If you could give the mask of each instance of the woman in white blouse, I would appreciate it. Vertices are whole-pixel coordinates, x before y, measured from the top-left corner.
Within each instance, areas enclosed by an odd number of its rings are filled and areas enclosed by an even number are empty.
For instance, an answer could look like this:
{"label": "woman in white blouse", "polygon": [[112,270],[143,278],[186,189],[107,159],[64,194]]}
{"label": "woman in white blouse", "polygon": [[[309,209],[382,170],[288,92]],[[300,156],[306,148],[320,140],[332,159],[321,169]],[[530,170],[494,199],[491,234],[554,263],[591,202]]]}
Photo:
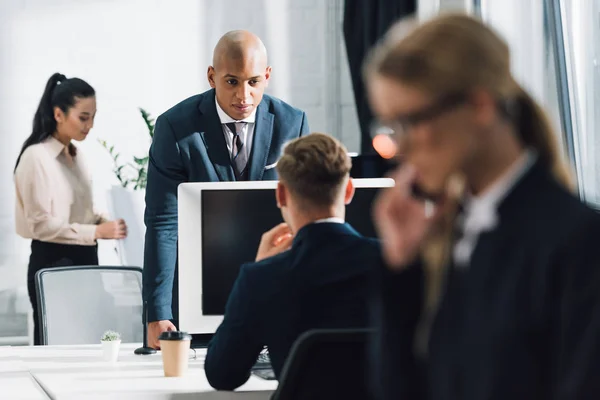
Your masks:
{"label": "woman in white blouse", "polygon": [[28,290],[34,313],[34,344],[40,344],[37,303],[34,280],[36,272],[43,268],[74,265],[98,265],[97,239],[121,239],[127,236],[127,228],[124,220],[109,221],[106,216],[94,210],[90,175],[79,152],[71,141],[84,141],[92,127],[96,111],[95,91],[89,84],[78,78],[67,79],[64,75],[55,73],[48,82],[34,118],[32,133],[25,142],[16,163],[14,174],[16,189],[16,231],[22,237],[32,239],[28,275]]}

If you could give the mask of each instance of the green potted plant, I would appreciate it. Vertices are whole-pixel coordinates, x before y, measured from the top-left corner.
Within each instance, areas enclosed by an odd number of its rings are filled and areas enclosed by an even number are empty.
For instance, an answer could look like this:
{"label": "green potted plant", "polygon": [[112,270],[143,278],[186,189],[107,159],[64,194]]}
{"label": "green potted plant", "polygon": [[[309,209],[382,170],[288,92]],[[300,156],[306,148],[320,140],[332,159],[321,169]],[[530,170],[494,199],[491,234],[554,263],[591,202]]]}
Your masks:
{"label": "green potted plant", "polygon": [[[104,140],[99,139],[99,143],[108,151],[114,163],[113,172],[123,188],[138,190],[144,190],[146,187],[149,156],[146,154],[142,157],[133,156],[133,161],[122,161],[120,153],[114,147]],[[146,126],[151,141],[154,135],[154,120],[149,113],[142,108],[138,108]]]}
{"label": "green potted plant", "polygon": [[121,342],[121,337],[119,333],[111,330],[107,330],[102,336],[101,339],[101,343],[103,355],[103,360],[113,363],[117,361]]}
{"label": "green potted plant", "polygon": [[[122,264],[132,266],[143,266],[143,246],[145,231],[143,216],[145,205],[145,193],[149,158],[148,153],[138,156],[134,156],[127,161],[116,147],[104,140],[98,141],[110,155],[113,162],[113,172],[119,183],[110,189],[108,203],[111,215],[115,218],[123,218],[128,226],[128,238],[117,241],[117,250]],[[144,108],[139,108],[148,136],[147,150],[153,140],[155,121]]]}

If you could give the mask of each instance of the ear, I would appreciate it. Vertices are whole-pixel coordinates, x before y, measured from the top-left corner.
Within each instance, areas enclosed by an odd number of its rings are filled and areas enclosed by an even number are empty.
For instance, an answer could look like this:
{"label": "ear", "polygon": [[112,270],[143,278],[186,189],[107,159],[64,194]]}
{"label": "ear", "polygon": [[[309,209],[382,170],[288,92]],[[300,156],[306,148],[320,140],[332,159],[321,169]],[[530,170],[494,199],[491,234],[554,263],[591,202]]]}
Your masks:
{"label": "ear", "polygon": [[355,187],[354,187],[352,178],[349,178],[347,183],[346,185],[344,198],[345,204],[346,205],[350,204],[353,198],[355,191]]}
{"label": "ear", "polygon": [[267,66],[265,74],[265,86],[268,86],[270,77],[272,72],[272,68],[271,66]]}
{"label": "ear", "polygon": [[207,72],[207,77],[209,84],[212,87],[210,88],[215,88],[216,84],[215,83],[215,71],[213,66],[209,66]]}
{"label": "ear", "polygon": [[63,111],[58,107],[54,107],[54,111],[53,109],[54,114],[54,118],[57,123],[58,124],[63,123],[65,119],[65,115]]}
{"label": "ear", "polygon": [[280,181],[279,181],[277,185],[276,192],[276,199],[278,208],[286,207],[287,205],[287,191],[284,184]]}

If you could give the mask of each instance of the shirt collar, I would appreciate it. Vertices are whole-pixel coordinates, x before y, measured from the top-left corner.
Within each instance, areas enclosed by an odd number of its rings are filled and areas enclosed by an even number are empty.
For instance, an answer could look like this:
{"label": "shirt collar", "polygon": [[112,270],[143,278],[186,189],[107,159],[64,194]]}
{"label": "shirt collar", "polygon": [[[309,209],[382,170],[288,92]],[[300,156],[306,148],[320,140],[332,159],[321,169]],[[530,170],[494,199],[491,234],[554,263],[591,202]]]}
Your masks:
{"label": "shirt collar", "polygon": [[531,150],[527,150],[524,154],[523,153],[498,180],[489,188],[483,193],[477,196],[467,195],[465,199],[465,210],[467,211],[485,208],[492,209],[497,209],[499,204],[508,194],[525,173],[530,169],[537,159],[537,153]]}
{"label": "shirt collar", "polygon": [[256,115],[256,106],[253,111],[249,116],[244,119],[240,120],[236,120],[230,117],[220,106],[217,100],[216,95],[215,97],[215,101],[217,112],[218,115],[221,122],[221,124],[232,123],[240,122],[255,123]]}
{"label": "shirt collar", "polygon": [[67,151],[67,146],[66,146],[53,136],[51,134],[44,142],[45,145],[48,150],[53,157],[57,157],[62,153],[66,151]]}
{"label": "shirt collar", "polygon": [[343,218],[333,217],[328,217],[330,218],[325,218],[314,221],[313,223],[317,224],[324,223],[331,223],[344,224],[345,222]]}
{"label": "shirt collar", "polygon": [[482,232],[494,229],[499,224],[498,208],[500,204],[518,182],[529,170],[535,162],[537,158],[537,154],[533,151],[528,150],[488,189],[483,193],[478,196],[473,196],[467,195],[464,200],[464,211],[457,220],[457,227],[461,228],[464,235],[476,235]]}

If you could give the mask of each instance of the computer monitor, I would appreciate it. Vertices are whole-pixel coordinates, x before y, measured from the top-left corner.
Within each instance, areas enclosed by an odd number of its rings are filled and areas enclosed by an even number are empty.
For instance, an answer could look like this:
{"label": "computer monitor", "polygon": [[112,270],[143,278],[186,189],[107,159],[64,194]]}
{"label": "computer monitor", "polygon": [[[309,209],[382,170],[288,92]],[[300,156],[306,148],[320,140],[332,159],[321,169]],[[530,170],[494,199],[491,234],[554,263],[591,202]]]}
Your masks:
{"label": "computer monitor", "polygon": [[397,160],[393,159],[385,159],[375,152],[374,154],[351,154],[352,166],[350,173],[350,176],[354,178],[380,178],[384,177],[393,169],[398,165]]}
{"label": "computer monitor", "polygon": [[[182,183],[178,189],[179,239],[178,243],[179,329],[193,334],[195,343],[209,340],[222,321],[225,305],[242,263],[254,261],[262,234],[283,221],[275,197],[276,181],[246,182]],[[361,234],[372,237],[376,236],[371,216],[371,205],[378,189],[395,185],[393,179],[382,178],[378,179],[353,179],[356,190],[353,200],[346,208],[346,220]]]}

